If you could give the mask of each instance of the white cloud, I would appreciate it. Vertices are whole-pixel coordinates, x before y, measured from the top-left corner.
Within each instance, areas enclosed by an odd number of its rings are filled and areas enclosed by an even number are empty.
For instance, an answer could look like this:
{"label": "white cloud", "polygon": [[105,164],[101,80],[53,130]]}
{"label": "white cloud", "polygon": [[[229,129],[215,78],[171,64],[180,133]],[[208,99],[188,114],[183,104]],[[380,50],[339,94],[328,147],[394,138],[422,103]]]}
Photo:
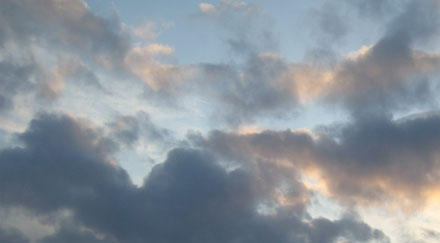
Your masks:
{"label": "white cloud", "polygon": [[148,21],[135,28],[133,31],[136,36],[145,40],[150,40],[154,39],[158,37],[158,33],[156,30],[156,26],[154,22]]}
{"label": "white cloud", "polygon": [[206,14],[212,14],[216,12],[216,7],[214,5],[207,3],[200,3],[199,7],[202,12]]}

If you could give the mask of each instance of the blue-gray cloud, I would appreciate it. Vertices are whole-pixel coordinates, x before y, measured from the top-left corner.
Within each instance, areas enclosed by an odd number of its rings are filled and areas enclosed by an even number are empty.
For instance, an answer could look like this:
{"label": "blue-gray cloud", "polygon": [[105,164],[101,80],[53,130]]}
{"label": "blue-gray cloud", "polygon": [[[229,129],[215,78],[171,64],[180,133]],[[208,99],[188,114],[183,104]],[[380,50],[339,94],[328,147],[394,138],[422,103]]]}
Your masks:
{"label": "blue-gray cloud", "polygon": [[30,241],[17,229],[6,228],[0,227],[0,242],[15,243],[29,243]]}
{"label": "blue-gray cloud", "polygon": [[[379,203],[385,200],[394,201],[406,200],[399,206],[405,209],[414,209],[423,207],[426,199],[430,197],[429,191],[434,191],[440,189],[438,181],[440,169],[438,150],[440,146],[440,117],[434,114],[428,116],[414,117],[397,121],[374,117],[367,120],[358,120],[335,127],[322,127],[313,135],[304,132],[282,131],[273,131],[269,130],[259,133],[244,135],[219,131],[214,131],[206,138],[195,135],[189,136],[196,146],[200,146],[213,152],[226,159],[248,166],[259,161],[264,161],[272,170],[277,169],[279,176],[283,175],[282,171],[289,171],[287,175],[295,177],[295,172],[312,170],[318,171],[319,177],[337,199],[350,205],[360,205],[372,203]],[[281,161],[288,161],[288,166],[275,166]]]}
{"label": "blue-gray cloud", "polygon": [[[53,242],[57,239],[69,241],[82,239],[91,242],[102,242],[102,235],[111,241],[124,242],[264,242],[272,241],[283,242],[332,242],[341,237],[350,241],[367,242],[371,240],[388,241],[381,231],[373,229],[353,216],[347,216],[339,220],[333,221],[321,218],[312,220],[307,214],[303,203],[279,207],[274,214],[262,214],[256,210],[259,203],[265,200],[271,200],[271,194],[277,184],[262,182],[260,178],[251,171],[243,169],[236,169],[228,172],[208,153],[198,150],[180,148],[172,150],[164,163],[155,166],[141,187],[134,186],[125,171],[110,160],[109,155],[114,147],[95,130],[82,123],[65,116],[45,114],[32,121],[28,130],[19,135],[22,146],[14,148],[4,148],[0,152],[0,202],[3,207],[21,207],[41,215],[67,210],[71,213],[74,224],[67,229],[62,227],[54,235],[44,238],[42,242]],[[294,196],[302,197],[300,189]],[[89,231],[79,230],[86,227]]]}

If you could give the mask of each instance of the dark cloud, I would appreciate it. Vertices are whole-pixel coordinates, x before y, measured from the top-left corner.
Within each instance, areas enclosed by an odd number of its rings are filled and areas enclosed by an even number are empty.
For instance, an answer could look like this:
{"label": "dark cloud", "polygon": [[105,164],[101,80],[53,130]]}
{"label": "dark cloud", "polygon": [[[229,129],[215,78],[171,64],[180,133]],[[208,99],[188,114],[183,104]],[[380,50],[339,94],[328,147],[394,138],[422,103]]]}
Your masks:
{"label": "dark cloud", "polygon": [[402,37],[401,42],[409,41],[421,41],[425,42],[431,38],[438,36],[440,18],[440,14],[438,10],[440,4],[435,0],[411,0],[406,3],[402,12],[390,21],[387,27],[387,36],[398,36]]}
{"label": "dark cloud", "polygon": [[[19,136],[23,143],[21,147],[2,149],[0,153],[0,200],[3,207],[23,207],[40,215],[45,215],[65,210],[69,211],[74,225],[59,228],[55,234],[42,239],[42,242],[75,242],[79,241],[96,242],[109,242],[114,238],[119,242],[264,242],[272,241],[281,242],[333,242],[337,239],[343,238],[350,241],[365,242],[376,240],[387,242],[387,238],[379,231],[373,229],[352,215],[333,222],[322,218],[312,220],[307,214],[303,203],[291,204],[290,206],[280,205],[270,214],[258,212],[259,203],[266,201],[276,203],[273,194],[280,181],[268,184],[251,170],[237,169],[228,172],[216,162],[215,158],[202,151],[187,149],[176,149],[170,152],[166,161],[154,167],[142,186],[138,188],[132,184],[126,172],[108,158],[112,148],[99,132],[72,118],[46,114],[32,121],[30,128]],[[299,191],[290,195],[301,197],[303,192]]]}
{"label": "dark cloud", "polygon": [[75,225],[63,226],[59,229],[54,234],[50,235],[38,240],[38,243],[57,243],[61,242],[70,243],[76,243],[80,242],[89,243],[116,243],[117,241],[111,238],[107,237],[100,237],[93,233],[89,231],[81,231],[76,229]]}
{"label": "dark cloud", "polygon": [[408,205],[402,203],[401,206],[423,206],[425,198],[429,198],[428,190],[437,190],[439,186],[437,182],[439,168],[437,151],[440,145],[438,141],[440,134],[440,120],[438,116],[421,118],[399,122],[393,122],[385,120],[365,121],[350,125],[343,129],[337,142],[328,142],[319,144],[318,147],[325,175],[334,191],[346,198],[359,197],[365,200],[378,200],[402,196],[407,201]]}
{"label": "dark cloud", "polygon": [[405,43],[401,43],[400,37],[391,37],[383,39],[373,47],[365,55],[354,61],[348,60],[337,70],[332,89],[329,94],[329,100],[338,102],[350,112],[354,117],[361,118],[372,116],[390,116],[397,111],[405,111],[411,108],[435,104],[435,93],[433,81],[429,79],[436,71],[440,63],[439,57],[431,56],[427,53],[411,51]]}
{"label": "dark cloud", "polygon": [[384,239],[383,242],[388,242],[386,238],[382,232],[378,230],[372,229],[366,224],[357,222],[355,216],[347,215],[341,219],[336,221],[332,221],[322,218],[318,219],[314,221],[312,227],[316,230],[312,233],[310,242],[316,242],[329,243],[336,242],[341,235],[345,236],[344,240],[348,242],[367,242],[371,239]]}
{"label": "dark cloud", "polygon": [[[1,165],[4,169],[1,173],[2,203],[27,206],[39,211],[44,212],[60,209],[68,205],[95,207],[98,199],[109,195],[113,186],[120,190],[124,187],[128,190],[134,189],[125,171],[112,165],[107,156],[112,147],[110,143],[104,139],[99,139],[93,130],[84,128],[75,121],[67,117],[58,117],[44,114],[40,119],[33,121],[28,131],[20,136],[20,140],[24,143],[24,147],[1,151]],[[112,205],[108,207],[101,207],[99,214],[106,210],[111,211]],[[114,198],[116,203],[121,200]],[[102,175],[96,178],[97,174]]]}
{"label": "dark cloud", "polygon": [[286,131],[279,132],[273,131],[266,131],[261,133],[246,135],[241,135],[217,131],[213,133],[206,139],[196,136],[191,138],[195,143],[212,150],[223,157],[233,160],[249,163],[256,160],[262,160],[270,164],[277,164],[287,160],[288,164],[284,166],[284,170],[291,171],[313,171],[318,172],[319,178],[337,198],[350,204],[379,203],[385,200],[398,201],[401,208],[419,208],[424,205],[425,199],[429,199],[430,193],[439,189],[439,179],[440,165],[438,161],[438,154],[440,131],[440,117],[434,115],[430,116],[413,118],[399,121],[392,121],[384,119],[374,119],[359,121],[343,125],[335,128],[327,127],[327,133],[317,134],[320,138],[314,138],[310,133]]}
{"label": "dark cloud", "polygon": [[[171,132],[156,125],[146,113],[118,117],[99,129],[68,116],[44,114],[33,120],[26,131],[18,135],[18,146],[5,148],[7,141],[2,142],[0,152],[0,208],[30,211],[28,217],[39,218],[67,214],[68,224],[55,217],[45,224],[52,226],[56,232],[38,240],[42,243],[61,242],[218,242],[337,242],[341,240],[352,242],[389,241],[382,232],[372,228],[352,213],[335,220],[311,217],[306,210],[313,193],[305,184],[302,173],[316,173],[316,182],[325,184],[331,196],[349,206],[398,201],[400,207],[419,208],[439,186],[440,117],[436,115],[413,117],[401,120],[391,119],[396,113],[436,104],[437,78],[440,68],[440,56],[429,51],[438,39],[439,5],[435,0],[403,1],[398,10],[390,10],[395,1],[352,2],[365,16],[386,19],[385,32],[375,44],[340,62],[331,45],[343,40],[352,26],[337,4],[327,3],[315,13],[322,45],[308,54],[313,64],[291,63],[280,57],[272,24],[258,5],[224,0],[215,5],[201,3],[198,17],[222,27],[228,35],[225,41],[233,52],[232,61],[220,63],[200,63],[186,66],[162,65],[159,61],[174,52],[173,48],[165,45],[132,46],[127,33],[117,16],[104,17],[94,14],[83,1],[49,0],[5,0],[0,3],[0,112],[13,108],[17,94],[55,99],[63,89],[66,80],[109,93],[93,71],[104,70],[124,75],[130,71],[149,85],[146,92],[150,99],[164,100],[164,104],[200,101],[201,112],[210,111],[212,118],[234,127],[267,119],[290,117],[310,100],[343,107],[351,115],[352,121],[338,126],[323,126],[314,133],[305,131],[268,131],[252,134],[242,134],[214,131],[207,137],[191,134],[189,139],[168,153],[166,160],[154,167],[141,186],[134,185],[126,171],[113,160],[120,147],[132,148],[141,140],[168,148],[177,144]],[[0,242],[30,242],[18,230],[0,228]]]}
{"label": "dark cloud", "polygon": [[404,11],[391,20],[383,37],[368,50],[354,59],[345,60],[336,70],[332,89],[329,93],[330,100],[340,103],[349,110],[351,114],[358,118],[373,116],[390,116],[398,111],[406,111],[410,108],[419,107],[426,105],[434,105],[436,96],[434,88],[436,80],[432,76],[437,74],[440,67],[440,56],[425,51],[415,49],[417,43],[426,43],[434,38],[438,33],[439,20],[438,5],[437,1],[410,1],[405,7]]}
{"label": "dark cloud", "polygon": [[11,243],[28,243],[30,242],[19,230],[15,229],[9,229],[0,227],[0,242]]}

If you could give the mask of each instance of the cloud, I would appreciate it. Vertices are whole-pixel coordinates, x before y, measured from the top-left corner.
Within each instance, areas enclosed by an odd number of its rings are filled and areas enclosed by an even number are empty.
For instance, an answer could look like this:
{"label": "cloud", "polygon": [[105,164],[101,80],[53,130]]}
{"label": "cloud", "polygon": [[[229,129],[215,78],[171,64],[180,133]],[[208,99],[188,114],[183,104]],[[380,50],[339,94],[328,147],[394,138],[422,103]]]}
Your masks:
{"label": "cloud", "polygon": [[[439,55],[416,49],[416,44],[421,42],[426,43],[437,35],[439,22],[438,5],[435,1],[408,1],[401,13],[392,18],[386,27],[386,31],[382,38],[355,60],[344,60],[334,72],[333,86],[329,92],[330,100],[335,101],[348,109],[350,113],[356,117],[380,116],[389,115],[397,111],[407,110],[412,107],[433,103],[435,98],[433,83],[430,79],[439,69]],[[425,16],[414,21],[415,16]]]}
{"label": "cloud", "polygon": [[440,117],[436,115],[421,117],[398,121],[392,121],[384,119],[376,119],[356,121],[336,127],[323,127],[312,136],[310,132],[296,131],[264,131],[259,133],[245,134],[227,133],[219,131],[213,132],[206,138],[191,134],[190,139],[197,145],[210,150],[222,157],[248,166],[262,162],[278,167],[278,171],[288,171],[287,175],[296,178],[298,173],[302,173],[310,175],[328,191],[335,198],[349,205],[382,205],[385,200],[403,210],[411,210],[423,208],[428,200],[437,193],[440,188],[437,182],[440,174],[440,166],[438,159]]}
{"label": "cloud", "polygon": [[174,53],[174,49],[170,46],[153,43],[143,46],[137,46],[132,48],[127,54],[124,60],[126,67],[134,74],[151,88],[155,92],[166,91],[166,92],[175,90],[187,79],[191,78],[191,69],[188,67],[182,67],[173,65],[161,64],[158,59],[162,57],[168,57]]}
{"label": "cloud", "polygon": [[[5,148],[0,151],[0,200],[2,207],[19,207],[36,213],[35,217],[67,211],[72,224],[64,225],[53,217],[54,222],[62,225],[54,234],[43,238],[41,242],[86,240],[90,242],[180,242],[266,242],[272,240],[279,242],[333,242],[338,239],[361,242],[377,241],[388,242],[387,237],[380,231],[373,229],[352,215],[333,221],[322,218],[312,219],[308,216],[302,203],[289,206],[279,206],[273,214],[258,213],[256,206],[262,202],[276,202],[273,193],[280,181],[274,177],[275,181],[269,182],[243,167],[228,171],[208,153],[198,150],[178,148],[171,151],[164,163],[155,166],[141,187],[134,186],[126,172],[111,160],[109,156],[114,148],[99,131],[90,127],[85,123],[66,116],[44,114],[32,121],[28,129],[19,136],[23,146],[12,148]],[[305,191],[297,189],[291,196],[301,196]],[[293,189],[301,185],[293,183]]]}
{"label": "cloud", "polygon": [[341,6],[332,2],[326,2],[318,8],[313,9],[311,12],[311,19],[316,26],[317,27],[311,29],[313,35],[317,37],[320,44],[325,46],[330,45],[336,43],[340,43],[347,34],[350,28],[347,19],[349,18],[341,13],[343,12],[338,10],[341,9]]}
{"label": "cloud", "polygon": [[15,64],[11,62],[3,60],[0,63],[0,72],[2,76],[0,80],[0,111],[4,111],[13,108],[14,105],[13,100],[14,95],[19,92],[29,90],[32,86],[29,79],[30,79],[32,73],[36,68],[34,63]]}
{"label": "cloud", "polygon": [[[124,31],[116,16],[105,18],[92,13],[86,3],[82,0],[66,1],[45,0],[31,1],[25,0],[11,1],[7,0],[0,3],[0,8],[4,10],[0,18],[0,73],[2,77],[0,84],[1,89],[0,96],[2,109],[13,109],[15,95],[22,94],[30,95],[37,94],[36,98],[55,99],[65,87],[65,80],[70,77],[65,75],[67,66],[61,67],[64,57],[71,57],[76,58],[78,63],[86,63],[91,66],[99,66],[98,59],[105,59],[110,66],[116,69],[121,68],[123,59],[130,46],[128,36]],[[68,74],[79,72],[87,75],[91,82],[97,84],[95,74],[83,65],[76,65],[77,70],[67,71]],[[83,71],[87,70],[87,74]]]}
{"label": "cloud", "polygon": [[82,56],[97,55],[103,55],[116,60],[121,60],[129,45],[127,37],[123,35],[123,31],[116,17],[112,19],[106,19],[92,13],[86,3],[80,0],[68,1],[41,0],[36,1],[21,0],[19,1],[2,1],[3,9],[10,9],[2,17],[2,26],[0,29],[5,36],[6,41],[16,41],[29,44],[30,39],[34,38],[51,44],[55,47],[79,52]]}
{"label": "cloud", "polygon": [[81,231],[76,229],[75,225],[62,225],[60,229],[58,229],[56,233],[47,236],[42,238],[43,239],[38,240],[38,243],[56,243],[60,242],[71,243],[83,242],[90,243],[116,243],[117,241],[111,238],[107,237],[98,236],[92,232],[88,231]]}
{"label": "cloud", "polygon": [[215,5],[207,3],[200,3],[199,6],[201,12],[208,15],[221,14],[228,14],[233,11],[243,11],[247,12],[247,11],[251,12],[256,10],[256,6],[247,4],[246,2],[229,0],[222,0]]}
{"label": "cloud", "polygon": [[200,9],[203,13],[208,14],[214,14],[216,11],[216,7],[214,5],[207,3],[200,3],[199,6]]}
{"label": "cloud", "polygon": [[[266,48],[258,44],[260,39],[253,35],[265,33],[273,37],[272,31],[265,31],[265,25],[261,25],[256,21],[248,21],[247,18],[262,18],[262,10],[257,6],[224,1],[216,5],[208,4],[199,5],[204,17],[225,28],[232,37],[227,41],[240,57],[238,61],[222,63],[201,63],[183,67],[175,66],[160,69],[156,78],[152,78],[152,71],[141,64],[139,70],[154,90],[170,90],[174,99],[190,96],[201,97],[214,111],[210,117],[216,121],[221,121],[231,126],[255,123],[264,117],[272,119],[286,118],[298,113],[303,106],[318,102],[321,106],[338,105],[355,119],[361,119],[372,116],[383,117],[391,117],[398,112],[406,112],[413,108],[432,107],[436,104],[436,93],[438,89],[435,84],[440,62],[439,55],[423,49],[418,49],[416,44],[421,41],[434,38],[436,31],[436,21],[435,3],[431,1],[411,2],[404,6],[400,12],[389,20],[384,34],[375,44],[363,46],[358,50],[350,53],[331,65],[320,65],[315,63],[293,62],[286,61],[276,52],[271,51],[276,45],[272,41],[265,42],[272,48]],[[332,16],[319,15],[325,24],[332,24]],[[410,21],[416,15],[428,16],[414,23]],[[339,22],[344,22],[338,11],[334,10]],[[160,85],[153,80],[164,80]],[[332,50],[323,50],[327,55]],[[346,33],[343,31],[332,38]],[[192,73],[183,76],[182,73]],[[170,99],[168,94],[165,99]]]}
{"label": "cloud", "polygon": [[359,15],[365,17],[372,17],[373,19],[379,17],[383,17],[389,15],[394,12],[400,10],[399,4],[405,3],[405,1],[395,0],[373,0],[369,1],[355,0],[354,1],[350,0],[351,1],[346,1],[347,4],[351,5],[357,9]]}
{"label": "cloud", "polygon": [[355,59],[351,58],[342,63],[332,74],[333,78],[330,82],[327,92],[327,101],[338,103],[348,110],[353,116],[358,117],[389,115],[400,110],[408,110],[409,107],[414,107],[434,103],[434,87],[429,78],[437,72],[440,62],[439,55],[431,55],[425,52],[412,50],[408,47],[406,43],[398,43],[401,41],[399,37],[386,37],[364,52],[364,54]]}
{"label": "cloud", "polygon": [[209,96],[215,106],[219,106],[215,110],[215,114],[217,120],[222,120],[234,126],[253,121],[264,116],[269,116],[288,117],[299,105],[295,92],[295,88],[289,74],[290,70],[288,65],[280,58],[276,56],[260,55],[251,55],[241,66],[214,64],[200,65],[200,83],[198,87],[205,91]]}
{"label": "cloud", "polygon": [[[363,45],[360,49],[345,56],[339,62],[332,52],[331,46],[321,48],[319,52],[314,55],[320,60],[309,63],[291,63],[294,83],[298,88],[298,95],[303,102],[320,101],[322,105],[336,104],[344,109],[355,119],[361,119],[372,116],[387,116],[391,117],[398,112],[406,112],[411,109],[435,105],[437,89],[436,85],[439,66],[439,54],[429,49],[438,38],[439,14],[439,4],[435,1],[426,0],[422,1],[401,1],[401,7],[392,14],[388,13],[383,34],[376,43],[369,45]],[[327,32],[319,31],[325,36],[324,40],[325,45],[329,45],[346,33],[345,22],[341,20],[343,12],[327,2],[322,6],[325,13],[317,14],[317,19],[324,27]],[[381,1],[381,5],[373,1],[369,1],[361,8],[381,8],[390,5],[392,1]],[[423,16],[415,21],[416,16]],[[354,6],[361,3],[353,2]],[[326,61],[330,55],[330,62]]]}
{"label": "cloud", "polygon": [[16,243],[29,243],[29,241],[19,230],[15,229],[7,229],[0,227],[0,240],[1,242]]}
{"label": "cloud", "polygon": [[251,54],[255,55],[260,52],[268,51],[268,52],[277,50],[278,44],[273,32],[273,24],[270,18],[270,16],[266,15],[264,10],[260,5],[254,4],[249,4],[245,2],[228,0],[221,0],[217,4],[201,3],[199,6],[201,13],[193,14],[194,17],[205,22],[214,24],[227,34],[227,38],[224,40],[228,45],[234,54],[245,57]]}
{"label": "cloud", "polygon": [[146,22],[134,29],[134,34],[139,37],[145,40],[150,40],[155,39],[158,35],[157,31],[156,30],[155,23],[150,21],[148,21]]}
{"label": "cloud", "polygon": [[123,115],[119,116],[113,121],[108,123],[107,125],[110,131],[110,136],[120,143],[127,146],[134,146],[134,144],[140,140],[145,140],[149,143],[156,143],[162,146],[170,146],[175,140],[170,130],[158,127],[152,121],[150,117],[147,113],[143,112],[139,112],[134,115]]}

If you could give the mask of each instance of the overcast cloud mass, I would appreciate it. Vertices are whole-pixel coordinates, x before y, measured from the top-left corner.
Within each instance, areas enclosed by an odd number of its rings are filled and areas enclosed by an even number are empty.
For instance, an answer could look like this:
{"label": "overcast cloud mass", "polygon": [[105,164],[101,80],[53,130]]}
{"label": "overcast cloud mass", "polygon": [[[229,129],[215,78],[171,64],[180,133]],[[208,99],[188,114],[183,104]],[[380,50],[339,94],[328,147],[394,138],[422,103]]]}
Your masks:
{"label": "overcast cloud mass", "polygon": [[440,241],[440,118],[440,2],[436,0],[277,1],[255,0],[177,1],[2,0],[0,4],[0,242],[11,243],[176,243],[264,243],[269,242],[292,243],[395,243],[414,242],[427,243]]}

